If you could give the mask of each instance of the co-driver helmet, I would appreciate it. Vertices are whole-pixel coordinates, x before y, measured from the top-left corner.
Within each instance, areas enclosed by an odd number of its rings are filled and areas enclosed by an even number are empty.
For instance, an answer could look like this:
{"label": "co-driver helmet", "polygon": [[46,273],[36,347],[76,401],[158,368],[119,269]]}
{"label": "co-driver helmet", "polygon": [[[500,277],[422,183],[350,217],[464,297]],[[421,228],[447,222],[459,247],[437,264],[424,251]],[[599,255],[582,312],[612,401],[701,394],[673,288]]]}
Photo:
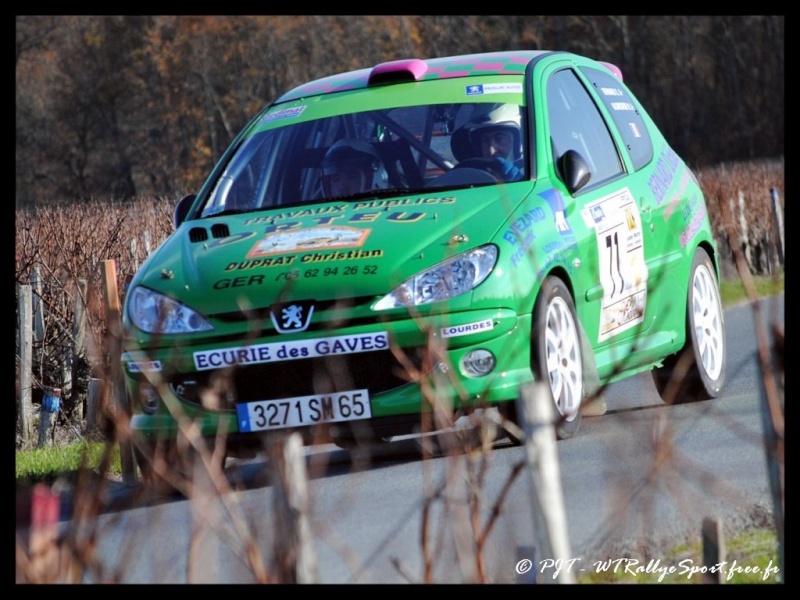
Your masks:
{"label": "co-driver helmet", "polygon": [[521,117],[520,106],[513,104],[490,104],[478,110],[463,127],[466,131],[473,156],[480,156],[481,150],[480,138],[482,134],[490,132],[495,129],[511,131],[513,137],[513,152],[512,161],[522,157],[521,128]]}

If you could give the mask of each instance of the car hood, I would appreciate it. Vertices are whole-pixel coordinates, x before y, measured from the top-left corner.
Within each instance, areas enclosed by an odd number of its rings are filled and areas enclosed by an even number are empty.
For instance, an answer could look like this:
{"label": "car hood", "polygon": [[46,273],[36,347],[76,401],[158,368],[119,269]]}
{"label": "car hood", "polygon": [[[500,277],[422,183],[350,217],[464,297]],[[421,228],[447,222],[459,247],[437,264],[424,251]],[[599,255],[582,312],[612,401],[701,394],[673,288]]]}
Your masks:
{"label": "car hood", "polygon": [[308,299],[319,301],[383,295],[411,276],[449,257],[493,240],[513,209],[511,198],[524,198],[531,184],[524,183],[468,189],[437,195],[327,203],[187,221],[152,255],[133,283],[144,285],[178,299],[204,314],[220,313],[246,305],[252,308],[266,307],[278,302]]}

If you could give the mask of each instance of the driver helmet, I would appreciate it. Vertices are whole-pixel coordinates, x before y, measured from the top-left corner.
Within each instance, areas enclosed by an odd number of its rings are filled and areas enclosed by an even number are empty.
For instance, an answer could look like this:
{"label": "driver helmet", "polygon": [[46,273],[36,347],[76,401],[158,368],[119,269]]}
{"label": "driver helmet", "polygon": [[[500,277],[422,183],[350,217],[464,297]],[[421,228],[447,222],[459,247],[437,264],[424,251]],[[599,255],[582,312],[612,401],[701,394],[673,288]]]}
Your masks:
{"label": "driver helmet", "polygon": [[341,139],[330,146],[323,159],[321,164],[323,176],[323,188],[327,197],[347,195],[377,189],[384,189],[388,187],[388,175],[381,159],[374,147],[369,143],[361,140],[347,139]]}
{"label": "driver helmet", "polygon": [[510,155],[505,157],[513,161],[522,156],[521,130],[521,119],[520,106],[513,104],[490,104],[472,116],[464,126],[468,132],[470,144],[475,156],[482,157],[481,138],[484,134],[489,134],[495,131],[508,131],[512,133],[513,141]]}

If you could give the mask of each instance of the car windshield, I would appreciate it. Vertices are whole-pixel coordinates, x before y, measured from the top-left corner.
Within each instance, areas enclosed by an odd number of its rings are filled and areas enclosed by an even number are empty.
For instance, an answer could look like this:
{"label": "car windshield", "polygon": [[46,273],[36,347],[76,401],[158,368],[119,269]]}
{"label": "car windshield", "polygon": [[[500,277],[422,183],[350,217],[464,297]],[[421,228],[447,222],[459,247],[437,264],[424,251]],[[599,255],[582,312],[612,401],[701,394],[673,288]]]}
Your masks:
{"label": "car windshield", "polygon": [[[454,189],[522,180],[526,177],[524,111],[520,105],[465,102],[409,106],[345,114],[300,122],[284,119],[285,125],[275,127],[275,111],[265,114],[248,132],[215,182],[202,208],[200,217],[206,217],[329,200],[418,194],[437,189]],[[503,167],[497,168],[497,148],[507,157]],[[513,169],[514,178],[507,177],[509,169]],[[488,150],[487,145],[495,144],[495,150]],[[499,116],[504,122],[491,122]]]}

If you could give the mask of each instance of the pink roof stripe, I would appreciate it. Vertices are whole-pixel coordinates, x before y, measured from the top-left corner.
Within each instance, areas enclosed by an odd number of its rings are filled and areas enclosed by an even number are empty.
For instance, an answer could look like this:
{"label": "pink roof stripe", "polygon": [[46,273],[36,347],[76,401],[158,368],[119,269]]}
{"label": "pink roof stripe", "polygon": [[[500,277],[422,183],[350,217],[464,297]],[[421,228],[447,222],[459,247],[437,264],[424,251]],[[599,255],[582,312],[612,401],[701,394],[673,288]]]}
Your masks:
{"label": "pink roof stripe", "polygon": [[378,64],[374,67],[333,75],[301,85],[289,91],[279,98],[277,102],[282,102],[334,91],[343,91],[368,87],[370,74],[377,75],[400,68],[408,68],[417,80],[436,79],[445,79],[471,76],[476,74],[521,75],[523,70],[518,67],[525,67],[533,58],[549,52],[528,50],[485,53],[436,58],[424,60],[413,58],[402,59]]}

